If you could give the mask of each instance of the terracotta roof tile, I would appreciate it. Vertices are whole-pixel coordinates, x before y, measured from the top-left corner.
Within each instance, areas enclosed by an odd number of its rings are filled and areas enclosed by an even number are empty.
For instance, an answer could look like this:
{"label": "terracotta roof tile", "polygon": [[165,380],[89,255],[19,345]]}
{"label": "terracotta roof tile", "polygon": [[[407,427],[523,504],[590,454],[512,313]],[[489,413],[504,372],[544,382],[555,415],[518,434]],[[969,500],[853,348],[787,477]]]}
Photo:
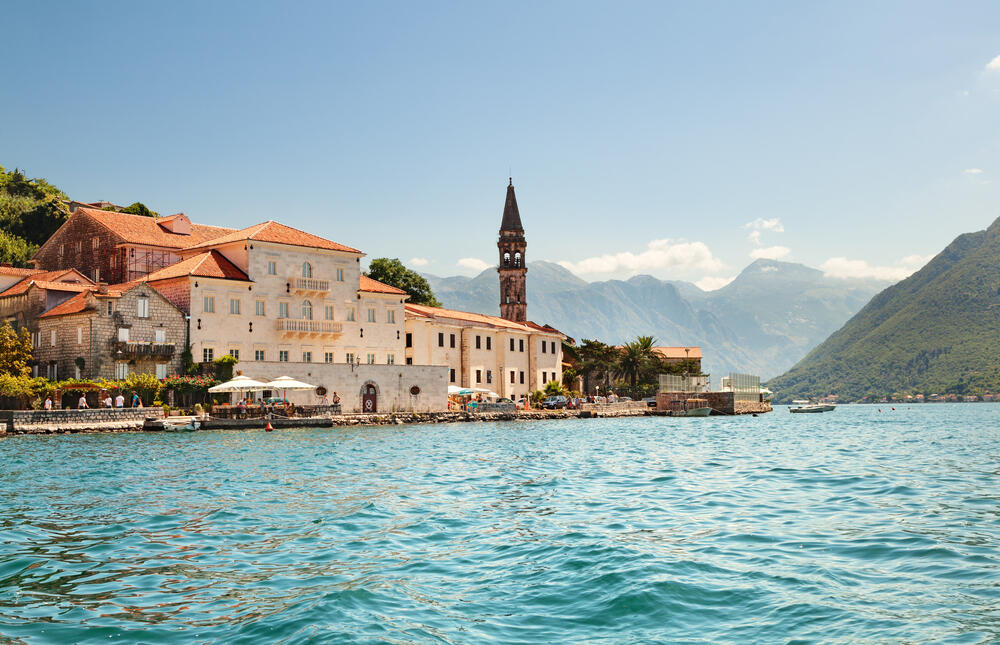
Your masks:
{"label": "terracotta roof tile", "polygon": [[[79,207],[76,213],[84,213],[129,243],[167,248],[178,249],[200,244],[207,241],[230,233],[234,229],[191,223],[191,234],[179,234],[171,232],[159,225],[160,219],[126,213]],[[165,218],[167,222],[177,215]]]}
{"label": "terracotta roof tile", "polygon": [[530,333],[534,331],[541,331],[555,335],[566,336],[557,330],[548,326],[544,327],[535,323],[517,323],[495,316],[446,309],[406,303],[404,311],[408,314],[431,318],[454,320]]}
{"label": "terracotta roof tile", "polygon": [[223,244],[248,240],[252,240],[297,246],[360,253],[361,251],[273,221],[268,221],[220,236],[216,238],[189,246],[185,250],[195,250]]}
{"label": "terracotta roof tile", "polygon": [[4,266],[0,266],[0,275],[23,277],[41,273],[44,271],[37,269],[20,268]]}
{"label": "terracotta roof tile", "polygon": [[149,282],[187,276],[205,277],[249,281],[248,276],[220,253],[215,249],[193,256],[154,272],[144,277],[142,281]]}
{"label": "terracotta roof tile", "polygon": [[360,281],[360,286],[359,291],[365,292],[391,294],[402,295],[408,295],[406,291],[383,283],[361,274]]}
{"label": "terracotta roof tile", "polygon": [[89,289],[94,283],[84,278],[85,282],[70,282],[60,281],[59,278],[71,273],[75,276],[79,275],[74,270],[59,270],[53,271],[40,272],[27,277],[1,293],[0,297],[19,295],[25,293],[33,284],[45,289],[68,291],[81,291]]}
{"label": "terracotta roof tile", "polygon": [[40,315],[39,318],[73,314],[83,312],[87,307],[87,298],[90,288],[88,290],[77,294],[65,301]]}

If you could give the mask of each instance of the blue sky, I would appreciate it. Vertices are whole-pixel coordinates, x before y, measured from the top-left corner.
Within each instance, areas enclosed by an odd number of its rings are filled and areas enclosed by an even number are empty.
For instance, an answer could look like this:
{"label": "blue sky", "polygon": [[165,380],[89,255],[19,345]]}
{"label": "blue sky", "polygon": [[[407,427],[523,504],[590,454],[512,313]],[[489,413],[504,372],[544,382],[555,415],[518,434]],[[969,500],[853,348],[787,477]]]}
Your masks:
{"label": "blue sky", "polygon": [[272,218],[365,250],[372,257],[398,257],[434,274],[476,273],[476,267],[492,262],[508,172],[513,172],[530,258],[563,262],[589,280],[643,273],[717,286],[756,257],[773,257],[820,267],[835,275],[901,277],[961,233],[987,227],[1000,213],[1000,4],[987,2],[689,3],[340,3],[32,2],[6,5],[0,50],[6,65],[0,97],[0,165],[47,178],[80,200],[141,201],[162,213],[185,212],[196,221],[237,227]]}

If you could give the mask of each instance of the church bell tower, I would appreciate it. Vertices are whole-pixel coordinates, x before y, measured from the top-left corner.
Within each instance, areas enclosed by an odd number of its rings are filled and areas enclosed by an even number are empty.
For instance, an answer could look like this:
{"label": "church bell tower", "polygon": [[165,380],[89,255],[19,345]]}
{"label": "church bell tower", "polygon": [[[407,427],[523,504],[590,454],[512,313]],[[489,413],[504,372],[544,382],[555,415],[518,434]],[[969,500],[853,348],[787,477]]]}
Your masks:
{"label": "church bell tower", "polygon": [[526,274],[525,257],[526,243],[511,178],[507,189],[506,198],[499,235],[498,244],[500,259],[498,269],[500,284],[500,314],[502,318],[514,322],[526,322]]}

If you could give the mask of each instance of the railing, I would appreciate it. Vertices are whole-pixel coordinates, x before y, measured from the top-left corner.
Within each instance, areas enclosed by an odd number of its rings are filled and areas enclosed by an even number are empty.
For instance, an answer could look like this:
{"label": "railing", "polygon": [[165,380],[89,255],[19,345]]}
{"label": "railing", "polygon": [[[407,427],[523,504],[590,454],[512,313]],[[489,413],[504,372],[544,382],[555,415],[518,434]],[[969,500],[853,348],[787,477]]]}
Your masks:
{"label": "railing", "polygon": [[294,277],[289,280],[291,288],[297,291],[324,292],[329,291],[329,281],[309,278]]}
{"label": "railing", "polygon": [[111,347],[112,353],[120,352],[126,356],[158,356],[163,357],[172,356],[175,351],[175,347],[174,343],[139,342],[125,341],[111,341]]}
{"label": "railing", "polygon": [[643,412],[648,409],[648,404],[643,401],[624,401],[612,403],[585,403],[581,404],[579,409],[582,411],[597,412]]}
{"label": "railing", "polygon": [[319,321],[284,318],[276,321],[276,327],[278,332],[312,334],[338,334],[342,332],[342,324],[338,322]]}

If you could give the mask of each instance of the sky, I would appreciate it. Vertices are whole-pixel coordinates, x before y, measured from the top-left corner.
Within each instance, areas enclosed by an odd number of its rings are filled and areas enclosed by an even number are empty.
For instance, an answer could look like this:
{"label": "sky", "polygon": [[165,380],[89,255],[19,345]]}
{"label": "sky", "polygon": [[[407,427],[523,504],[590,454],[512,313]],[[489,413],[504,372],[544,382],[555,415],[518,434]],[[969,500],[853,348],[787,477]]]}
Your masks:
{"label": "sky", "polygon": [[1000,213],[1000,4],[993,2],[681,3],[645,2],[350,2],[38,2],[6,4],[0,51],[5,62],[0,94],[0,165],[47,179],[80,201],[142,202],[162,214],[185,212],[196,222],[241,227],[271,218],[435,275],[474,274],[497,262],[496,239],[509,175],[513,177],[528,244],[526,259],[560,262],[588,281],[648,274],[717,289],[757,257],[801,262],[834,276],[902,279],[961,233],[987,228]]}

